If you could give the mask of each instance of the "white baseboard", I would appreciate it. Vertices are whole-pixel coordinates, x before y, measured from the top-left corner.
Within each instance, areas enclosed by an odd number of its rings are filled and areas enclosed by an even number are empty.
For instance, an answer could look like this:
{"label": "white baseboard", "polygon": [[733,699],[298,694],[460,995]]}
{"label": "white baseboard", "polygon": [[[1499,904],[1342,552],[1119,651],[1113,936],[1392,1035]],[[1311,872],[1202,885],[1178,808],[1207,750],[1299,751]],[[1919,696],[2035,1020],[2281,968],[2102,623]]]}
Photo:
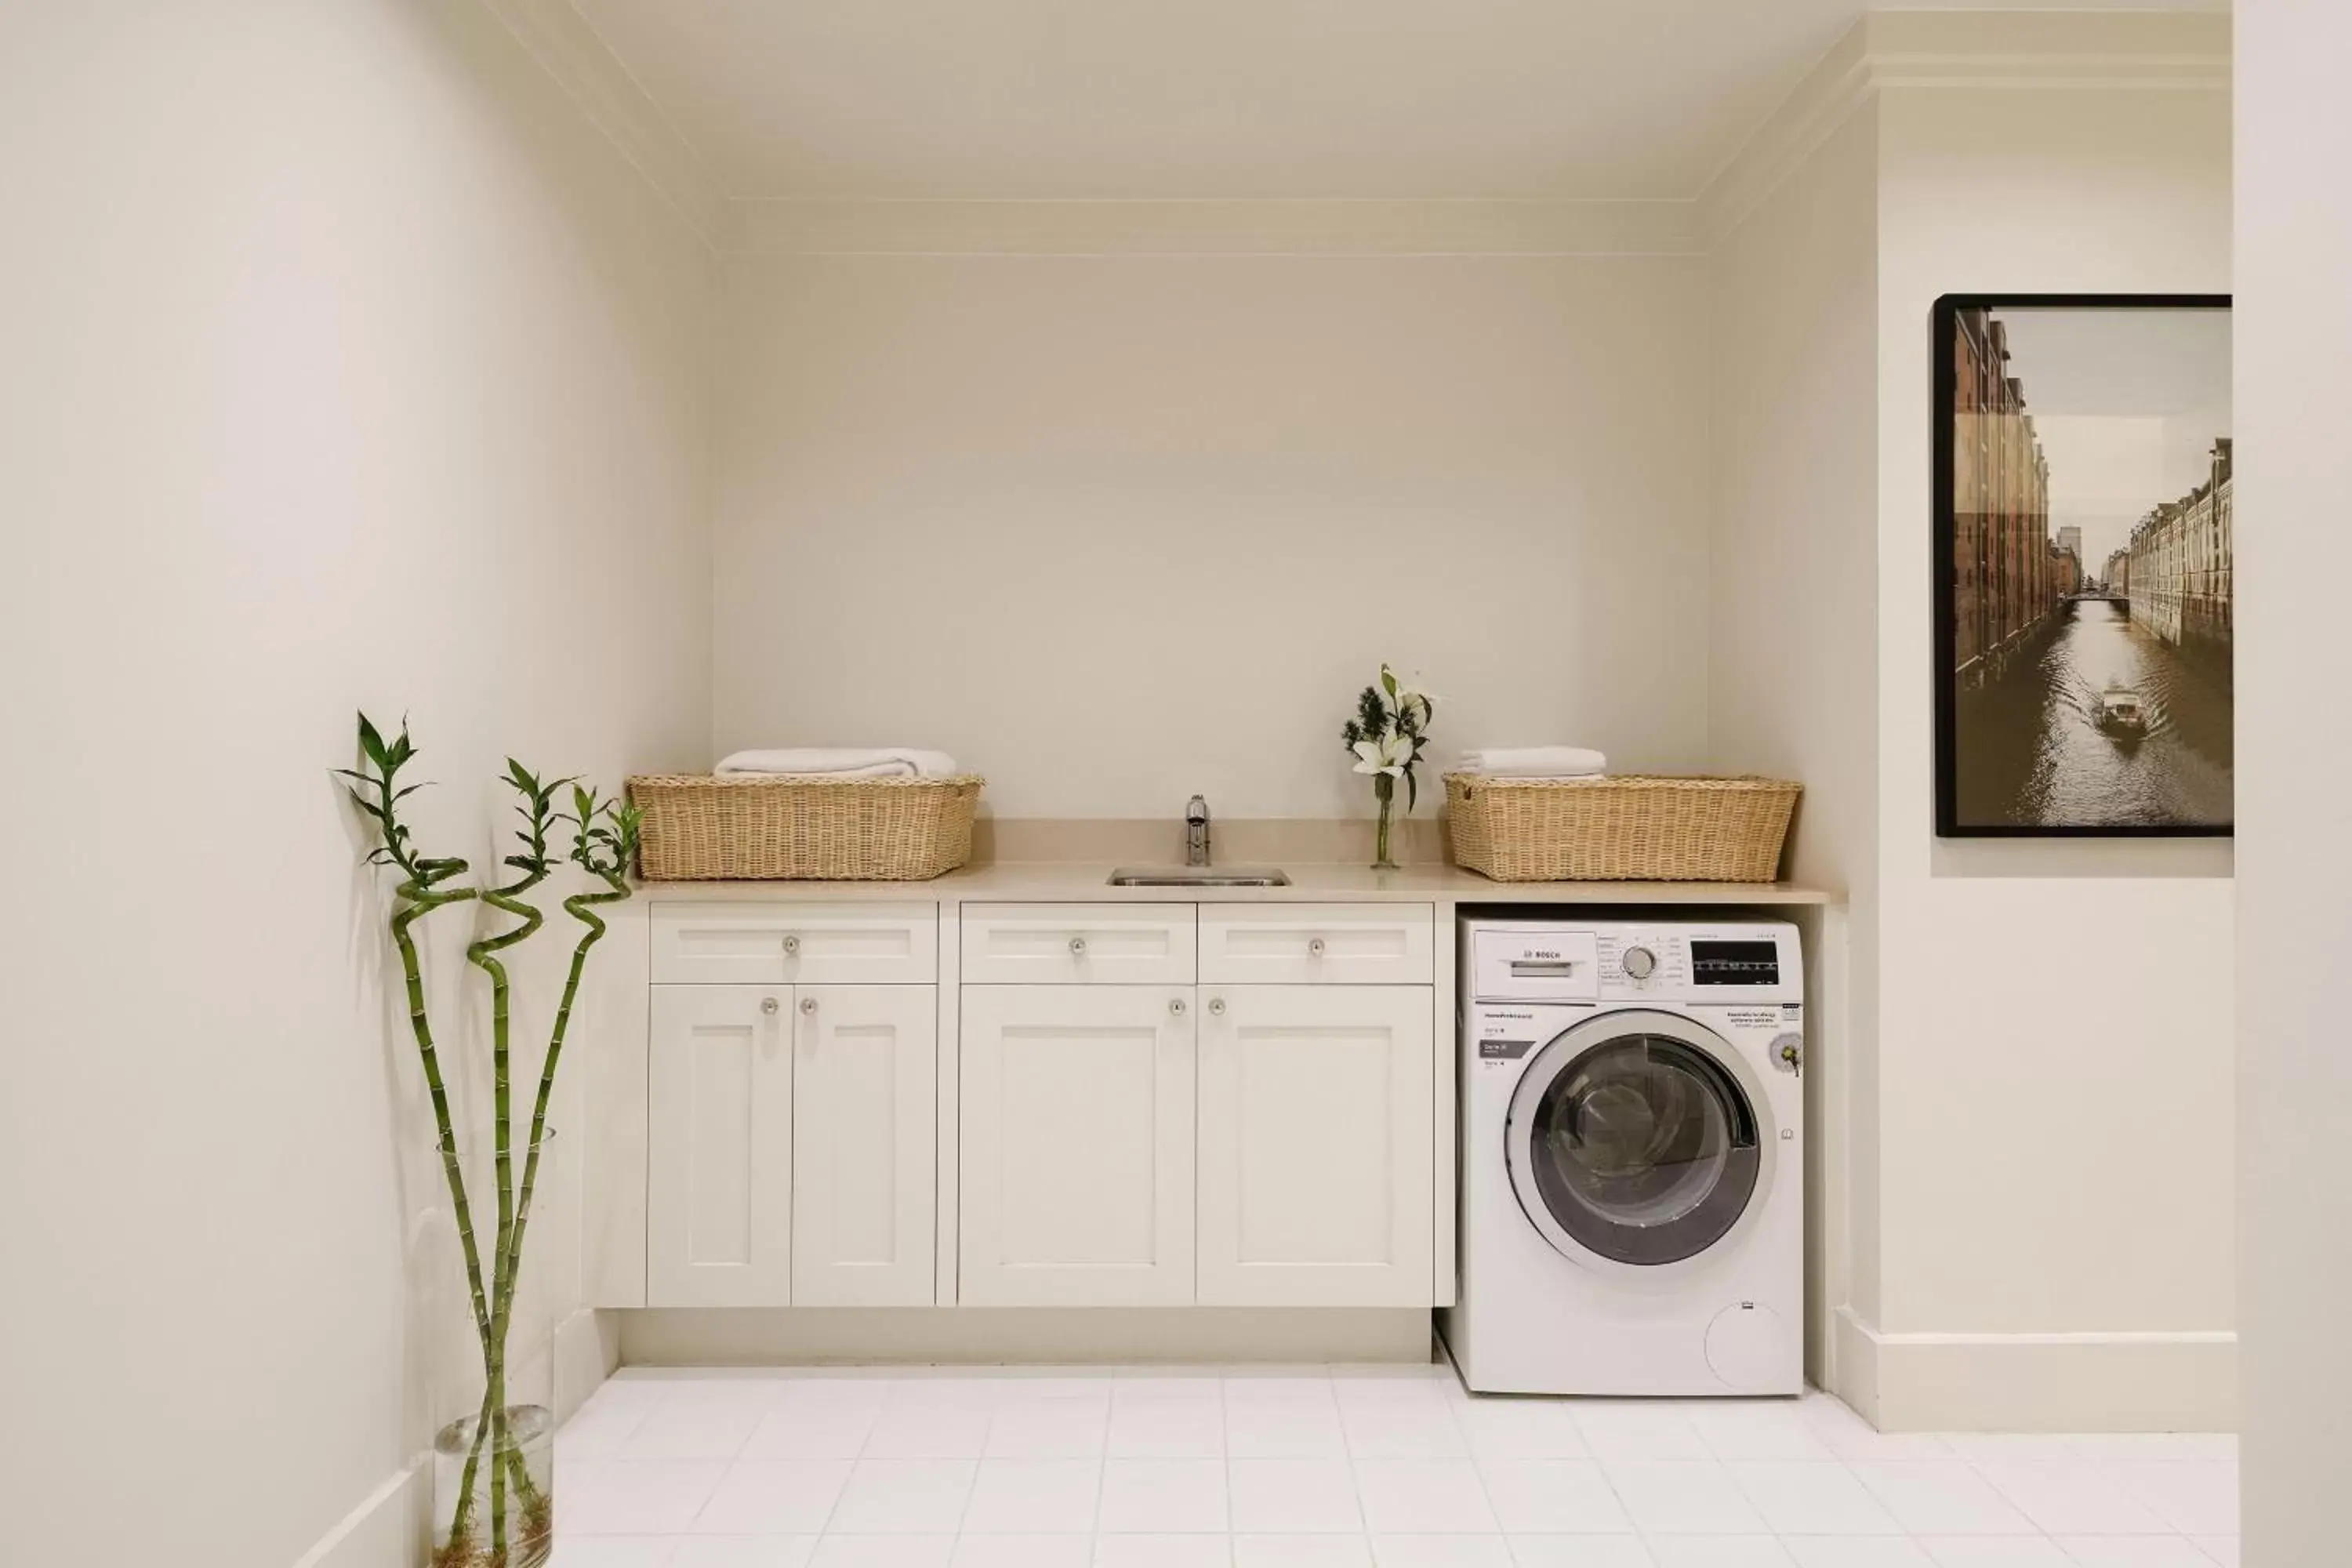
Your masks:
{"label": "white baseboard", "polygon": [[292,1568],[411,1568],[425,1560],[429,1532],[429,1482],[425,1464],[418,1459],[392,1475],[298,1560]]}
{"label": "white baseboard", "polygon": [[620,1314],[597,1309],[581,1309],[555,1326],[552,1343],[552,1409],[558,1422],[568,1420],[620,1365]]}
{"label": "white baseboard", "polygon": [[1309,1362],[1426,1362],[1433,1352],[1432,1312],[1424,1309],[955,1309],[635,1310],[619,1312],[622,1360],[628,1365],[781,1365],[852,1362],[903,1362],[912,1364]]}
{"label": "white baseboard", "polygon": [[2237,1335],[2225,1331],[2012,1333],[1888,1332],[1865,1322],[1847,1305],[1837,1312],[1836,1383],[1832,1390],[1884,1431],[2231,1431],[2237,1424]]}
{"label": "white baseboard", "polygon": [[[431,1483],[427,1463],[422,1456],[390,1476],[298,1560],[292,1568],[414,1568],[427,1556],[430,1531]],[[556,1325],[551,1340],[551,1395],[558,1422],[568,1418],[619,1365],[620,1331],[616,1314],[583,1308]]]}

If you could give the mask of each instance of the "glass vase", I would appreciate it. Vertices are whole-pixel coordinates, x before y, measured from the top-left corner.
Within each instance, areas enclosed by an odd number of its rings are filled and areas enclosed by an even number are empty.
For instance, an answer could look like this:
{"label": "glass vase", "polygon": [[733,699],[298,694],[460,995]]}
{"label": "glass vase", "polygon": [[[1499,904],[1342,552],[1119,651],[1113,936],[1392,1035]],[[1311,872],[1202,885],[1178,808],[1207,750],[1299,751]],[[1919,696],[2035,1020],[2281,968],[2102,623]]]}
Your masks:
{"label": "glass vase", "polygon": [[[437,1139],[426,1155],[431,1199],[442,1215],[425,1263],[444,1299],[443,1334],[436,1352],[455,1386],[436,1396],[442,1412],[456,1393],[466,1414],[436,1430],[432,1440],[433,1495],[431,1568],[536,1568],[551,1558],[554,1536],[552,1369],[544,1336],[551,1310],[538,1281],[548,1277],[546,1254],[561,1254],[566,1241],[554,1129],[542,1127],[532,1142],[531,1100],[518,1092],[509,1125],[505,1203],[501,1203],[495,1128],[466,1128],[452,1140],[467,1211],[462,1225]],[[487,1345],[472,1303],[478,1300],[503,1321],[504,1333]],[[515,1230],[510,1268],[499,1268],[502,1234]],[[468,1232],[474,1239],[470,1264],[464,1242]]]}
{"label": "glass vase", "polygon": [[488,1433],[481,1432],[479,1413],[448,1423],[436,1436],[433,1447],[435,1545],[431,1568],[533,1568],[551,1560],[554,1538],[552,1444],[556,1424],[551,1412],[539,1405],[506,1405]]}
{"label": "glass vase", "polygon": [[1376,776],[1374,784],[1378,809],[1375,842],[1375,856],[1371,869],[1391,870],[1399,868],[1391,855],[1392,816],[1394,779],[1383,774]]}

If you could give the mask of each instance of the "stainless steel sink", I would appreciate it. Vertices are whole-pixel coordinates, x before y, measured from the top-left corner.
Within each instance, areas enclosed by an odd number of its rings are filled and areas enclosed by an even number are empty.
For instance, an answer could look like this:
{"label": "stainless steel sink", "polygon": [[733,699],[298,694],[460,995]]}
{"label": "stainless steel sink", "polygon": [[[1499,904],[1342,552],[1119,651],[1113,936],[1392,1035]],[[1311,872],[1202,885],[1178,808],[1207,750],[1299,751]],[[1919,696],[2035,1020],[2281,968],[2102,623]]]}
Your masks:
{"label": "stainless steel sink", "polygon": [[1248,888],[1289,886],[1290,879],[1279,868],[1256,867],[1206,867],[1166,866],[1162,867],[1118,868],[1108,878],[1109,886],[1129,887]]}

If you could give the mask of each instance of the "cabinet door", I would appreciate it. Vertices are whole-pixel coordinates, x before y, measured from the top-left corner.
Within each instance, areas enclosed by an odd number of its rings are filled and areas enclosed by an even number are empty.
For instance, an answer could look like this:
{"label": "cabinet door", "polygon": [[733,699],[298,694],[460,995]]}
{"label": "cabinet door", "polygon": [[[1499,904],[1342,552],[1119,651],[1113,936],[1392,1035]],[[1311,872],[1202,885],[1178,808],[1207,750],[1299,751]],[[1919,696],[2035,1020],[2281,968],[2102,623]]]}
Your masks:
{"label": "cabinet door", "polygon": [[1425,986],[1222,985],[1202,987],[1200,1045],[1199,1301],[1214,1305],[1412,1306],[1430,1304],[1433,1288],[1433,1000]]}
{"label": "cabinet door", "polygon": [[788,1045],[793,994],[789,986],[657,985],[653,987],[648,1076],[648,1304],[655,1307],[787,1305],[791,1265],[792,1068]]}
{"label": "cabinet door", "polygon": [[929,985],[824,985],[796,988],[793,1165],[793,1299],[802,1306],[929,1305],[933,1298],[937,992]]}
{"label": "cabinet door", "polygon": [[1194,1045],[1192,993],[1187,987],[1100,985],[966,985],[961,994],[961,1302],[968,1305],[1153,1306],[1188,1303],[1193,1299]]}

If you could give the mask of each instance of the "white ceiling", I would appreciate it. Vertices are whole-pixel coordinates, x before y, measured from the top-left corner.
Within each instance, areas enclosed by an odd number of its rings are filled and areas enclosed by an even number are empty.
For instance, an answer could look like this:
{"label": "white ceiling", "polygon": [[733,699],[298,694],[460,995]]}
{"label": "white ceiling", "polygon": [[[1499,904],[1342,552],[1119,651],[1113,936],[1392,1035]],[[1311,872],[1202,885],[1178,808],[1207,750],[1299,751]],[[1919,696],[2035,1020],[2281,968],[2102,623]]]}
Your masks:
{"label": "white ceiling", "polygon": [[[725,196],[1013,199],[1257,197],[1693,197],[1864,8],[1866,0],[572,0],[576,8],[691,145]],[[2003,10],[2145,9],[2150,0],[2003,0]],[[2170,9],[2226,11],[2229,0],[2173,0]]]}

